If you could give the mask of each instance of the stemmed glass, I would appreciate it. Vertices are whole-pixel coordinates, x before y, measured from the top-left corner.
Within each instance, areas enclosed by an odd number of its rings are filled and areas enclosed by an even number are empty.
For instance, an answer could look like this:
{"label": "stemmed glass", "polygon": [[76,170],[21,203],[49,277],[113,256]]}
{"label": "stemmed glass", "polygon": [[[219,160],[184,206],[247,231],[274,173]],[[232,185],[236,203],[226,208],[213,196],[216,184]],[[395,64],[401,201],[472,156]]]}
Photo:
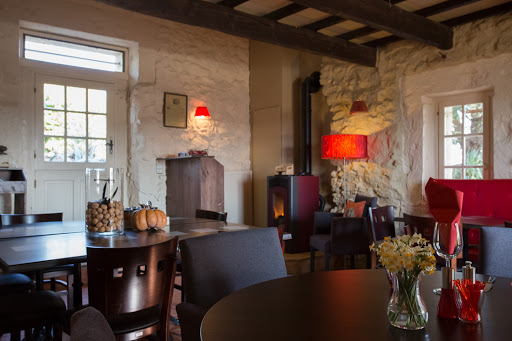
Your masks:
{"label": "stemmed glass", "polygon": [[[437,254],[438,255],[446,260],[446,267],[451,267],[451,260],[459,255],[462,249],[463,245],[463,239],[457,223],[454,223],[454,227],[456,231],[456,239],[454,247],[452,252],[449,251],[448,237],[451,233],[451,223],[444,223],[436,222],[433,238],[433,247]],[[435,288],[433,290],[435,294],[441,294],[441,288]],[[445,234],[441,233],[446,230]]]}

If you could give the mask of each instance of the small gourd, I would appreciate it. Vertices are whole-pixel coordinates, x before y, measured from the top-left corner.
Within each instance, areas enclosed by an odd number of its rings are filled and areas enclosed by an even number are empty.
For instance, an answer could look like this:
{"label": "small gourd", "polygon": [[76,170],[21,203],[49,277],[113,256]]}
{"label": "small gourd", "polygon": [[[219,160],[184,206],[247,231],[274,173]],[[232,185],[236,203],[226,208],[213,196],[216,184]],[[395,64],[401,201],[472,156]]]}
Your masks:
{"label": "small gourd", "polygon": [[151,202],[148,202],[148,204],[144,205],[141,204],[141,209],[137,210],[132,216],[131,221],[131,225],[141,232],[150,228],[154,228],[161,229],[165,228],[167,222],[167,218],[164,212],[156,208],[151,208]]}

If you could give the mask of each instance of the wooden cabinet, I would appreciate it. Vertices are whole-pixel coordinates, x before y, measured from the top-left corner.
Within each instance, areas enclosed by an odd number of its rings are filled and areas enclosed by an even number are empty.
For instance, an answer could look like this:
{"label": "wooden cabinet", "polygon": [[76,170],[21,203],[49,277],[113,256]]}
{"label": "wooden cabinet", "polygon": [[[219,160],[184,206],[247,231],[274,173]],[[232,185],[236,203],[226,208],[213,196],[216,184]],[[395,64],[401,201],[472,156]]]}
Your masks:
{"label": "wooden cabinet", "polygon": [[166,158],[167,191],[166,206],[167,215],[171,217],[194,217],[197,208],[215,211],[224,211],[224,167],[212,156],[204,156],[200,157],[188,157]]}

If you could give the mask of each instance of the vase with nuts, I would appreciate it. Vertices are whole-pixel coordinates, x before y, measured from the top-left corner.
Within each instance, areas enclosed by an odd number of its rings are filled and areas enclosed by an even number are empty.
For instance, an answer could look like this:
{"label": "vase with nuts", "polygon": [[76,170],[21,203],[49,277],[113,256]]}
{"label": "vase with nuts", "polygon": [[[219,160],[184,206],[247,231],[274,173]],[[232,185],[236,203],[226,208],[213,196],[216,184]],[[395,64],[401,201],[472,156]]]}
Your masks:
{"label": "vase with nuts", "polygon": [[122,200],[123,196],[123,181],[124,173],[123,169],[115,168],[102,169],[96,168],[86,168],[86,200],[87,204],[86,211],[86,233],[94,235],[110,235],[121,234],[124,230],[123,221],[124,213]]}

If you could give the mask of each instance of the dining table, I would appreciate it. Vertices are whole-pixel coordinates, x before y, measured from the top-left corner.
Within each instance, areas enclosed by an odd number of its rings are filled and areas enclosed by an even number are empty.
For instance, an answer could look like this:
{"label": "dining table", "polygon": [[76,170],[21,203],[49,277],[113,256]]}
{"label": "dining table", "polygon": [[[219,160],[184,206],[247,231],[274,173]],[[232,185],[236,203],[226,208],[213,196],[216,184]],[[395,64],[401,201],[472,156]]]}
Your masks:
{"label": "dining table", "polygon": [[[441,285],[441,273],[437,271],[432,275],[422,275],[420,284],[422,296],[428,310],[428,321],[425,328],[420,330],[405,330],[394,327],[388,322],[387,307],[392,291],[384,269],[364,270],[352,270],[324,271],[286,277],[257,284],[243,289],[226,296],[211,307],[204,317],[201,327],[201,341],[251,341],[260,340],[273,341],[320,340],[324,341],[355,340],[469,341],[489,341],[510,340],[512,329],[510,310],[512,306],[512,293],[511,278],[496,278],[491,290],[485,293],[482,308],[482,322],[475,324],[466,323],[455,319],[446,319],[437,317],[437,307],[440,296],[434,294],[432,289]],[[488,276],[477,274],[477,280],[485,280]]]}
{"label": "dining table", "polygon": [[[167,226],[162,229],[149,229],[145,231],[138,231],[127,229],[120,235],[92,235],[86,232],[85,221],[63,221],[13,225],[0,228],[0,268],[5,272],[35,273],[40,274],[42,270],[56,267],[62,265],[73,265],[73,284],[69,288],[72,299],[71,306],[82,306],[82,293],[81,264],[87,263],[87,247],[127,247],[151,245],[165,241],[176,236],[180,239],[191,238],[214,233],[243,230],[256,227],[252,226],[200,218],[188,217],[171,217]],[[287,234],[284,238],[291,238]]]}

